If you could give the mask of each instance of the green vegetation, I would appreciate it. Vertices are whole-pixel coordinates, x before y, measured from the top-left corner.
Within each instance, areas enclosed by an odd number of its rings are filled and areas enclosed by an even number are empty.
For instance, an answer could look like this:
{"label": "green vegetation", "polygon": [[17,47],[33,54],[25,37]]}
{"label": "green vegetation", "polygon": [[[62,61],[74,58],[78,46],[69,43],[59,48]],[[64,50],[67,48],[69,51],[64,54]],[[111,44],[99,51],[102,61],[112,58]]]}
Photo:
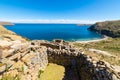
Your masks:
{"label": "green vegetation", "polygon": [[40,78],[41,74],[45,71],[41,70],[38,72],[38,78]]}
{"label": "green vegetation", "polygon": [[62,79],[64,76],[65,68],[62,66],[56,64],[50,63],[49,64],[46,68],[44,72],[42,72],[42,74],[40,70],[40,78],[39,80],[62,80]]}
{"label": "green vegetation", "polygon": [[[87,43],[85,44],[78,43],[74,43],[75,47],[81,48],[80,47],[85,51],[85,52],[91,56],[94,56],[101,60],[104,60],[111,63],[112,64],[116,65],[120,65],[120,38],[109,38],[109,39],[98,42]],[[100,50],[105,51],[114,56],[109,57],[111,56],[108,56],[100,54],[93,53],[89,51],[88,52],[88,48],[91,48]]]}
{"label": "green vegetation", "polygon": [[112,37],[120,37],[120,20],[116,21],[111,21],[99,22],[93,25],[88,29],[95,31],[96,31],[102,34]]}

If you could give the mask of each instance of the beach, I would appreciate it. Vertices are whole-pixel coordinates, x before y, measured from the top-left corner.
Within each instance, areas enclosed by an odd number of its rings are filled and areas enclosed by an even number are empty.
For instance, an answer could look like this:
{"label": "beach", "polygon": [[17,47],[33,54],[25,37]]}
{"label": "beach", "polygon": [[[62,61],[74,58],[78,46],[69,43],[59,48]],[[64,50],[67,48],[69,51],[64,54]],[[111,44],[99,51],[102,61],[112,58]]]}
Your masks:
{"label": "beach", "polygon": [[103,38],[99,39],[92,40],[82,41],[74,41],[77,43],[86,43],[97,42],[105,40],[106,40],[110,37],[104,36]]}

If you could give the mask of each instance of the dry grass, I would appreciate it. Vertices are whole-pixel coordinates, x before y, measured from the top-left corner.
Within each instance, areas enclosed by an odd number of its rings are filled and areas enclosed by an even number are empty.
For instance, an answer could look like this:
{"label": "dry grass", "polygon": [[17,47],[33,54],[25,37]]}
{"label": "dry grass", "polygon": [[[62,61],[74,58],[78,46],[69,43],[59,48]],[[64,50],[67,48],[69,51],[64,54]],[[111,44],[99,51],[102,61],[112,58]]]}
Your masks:
{"label": "dry grass", "polygon": [[[108,39],[103,41],[97,42],[88,43],[84,44],[78,43],[74,43],[74,46],[78,48],[82,48],[82,50],[84,50],[86,54],[91,56],[94,57],[95,57],[100,60],[104,60],[114,65],[120,65],[120,38],[108,38]],[[113,55],[117,57],[110,56],[112,57],[100,54],[97,54],[93,52],[91,52],[86,49],[91,48],[92,48],[104,51],[108,52],[108,53]]]}
{"label": "dry grass", "polygon": [[48,65],[43,73],[41,73],[40,78],[39,80],[62,80],[62,79],[64,76],[65,68],[62,66],[56,64],[50,63],[48,64],[50,65]]}
{"label": "dry grass", "polygon": [[120,58],[112,56],[103,55],[101,54],[97,54],[93,52],[87,51],[85,51],[85,54],[90,56],[94,58],[93,59],[95,58],[95,60],[101,60],[106,61],[113,65],[119,65],[120,67]]}
{"label": "dry grass", "polygon": [[15,40],[28,41],[27,38],[22,37],[13,32],[9,30],[8,30],[2,26],[0,24],[0,40],[6,40],[11,41]]}
{"label": "dry grass", "polygon": [[16,34],[13,32],[8,30],[2,26],[0,24],[0,34]]}

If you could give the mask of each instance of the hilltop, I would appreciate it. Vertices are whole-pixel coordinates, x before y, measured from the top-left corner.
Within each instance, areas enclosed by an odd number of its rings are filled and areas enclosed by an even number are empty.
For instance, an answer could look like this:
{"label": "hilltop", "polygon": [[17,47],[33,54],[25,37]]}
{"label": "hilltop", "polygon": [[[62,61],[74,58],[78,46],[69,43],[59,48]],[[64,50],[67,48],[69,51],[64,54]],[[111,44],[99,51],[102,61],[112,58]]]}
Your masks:
{"label": "hilltop", "polygon": [[98,22],[92,25],[89,29],[93,31],[95,31],[101,34],[109,36],[115,38],[116,37],[120,37],[120,20],[116,20],[118,21],[108,21],[102,22]]}

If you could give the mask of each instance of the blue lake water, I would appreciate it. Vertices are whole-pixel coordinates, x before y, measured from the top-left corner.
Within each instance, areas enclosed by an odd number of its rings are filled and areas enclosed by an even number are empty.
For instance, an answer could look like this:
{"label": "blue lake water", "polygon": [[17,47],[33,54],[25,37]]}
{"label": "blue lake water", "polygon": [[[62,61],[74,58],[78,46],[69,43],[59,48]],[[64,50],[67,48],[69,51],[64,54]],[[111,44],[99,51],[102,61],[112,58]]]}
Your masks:
{"label": "blue lake water", "polygon": [[102,38],[101,35],[98,34],[94,32],[88,30],[87,28],[89,28],[89,26],[78,26],[75,24],[16,24],[13,26],[4,26],[8,29],[15,32],[16,33],[31,40],[48,40],[50,41],[54,39],[62,39],[68,41],[75,41],[86,40],[90,40]]}

